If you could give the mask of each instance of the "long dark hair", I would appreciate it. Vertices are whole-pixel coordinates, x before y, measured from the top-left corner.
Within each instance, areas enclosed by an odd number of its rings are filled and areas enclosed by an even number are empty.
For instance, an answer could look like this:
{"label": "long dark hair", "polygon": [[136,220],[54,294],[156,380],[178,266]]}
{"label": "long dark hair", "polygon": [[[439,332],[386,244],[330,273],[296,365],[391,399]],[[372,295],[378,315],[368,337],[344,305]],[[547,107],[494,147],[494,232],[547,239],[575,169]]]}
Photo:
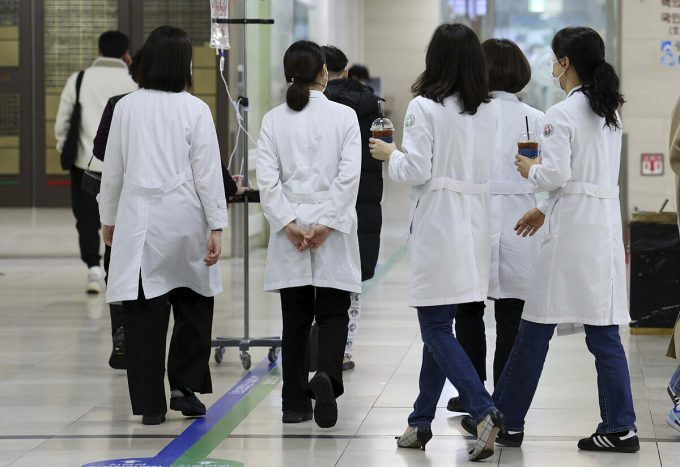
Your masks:
{"label": "long dark hair", "polygon": [[568,57],[582,83],[582,89],[588,100],[591,108],[599,116],[605,118],[605,126],[611,129],[618,129],[620,124],[616,114],[617,110],[625,101],[619,91],[620,81],[613,67],[605,61],[605,48],[603,40],[597,32],[587,27],[568,27],[559,31],[552,40],[552,49],[557,59]]}
{"label": "long dark hair", "polygon": [[299,111],[303,110],[309,101],[310,92],[308,86],[315,83],[317,77],[321,71],[325,62],[325,57],[323,51],[319,45],[310,41],[299,41],[292,44],[285,53],[284,58],[284,70],[286,81],[292,84],[287,89],[286,100],[287,104],[292,110]]}
{"label": "long dark hair", "polygon": [[441,104],[446,97],[457,94],[463,109],[461,113],[475,114],[479,106],[483,103],[489,102],[488,82],[484,58],[478,36],[468,27],[461,24],[442,24],[435,31],[427,49],[425,70],[417,79],[411,87],[413,94],[417,96],[423,96]]}

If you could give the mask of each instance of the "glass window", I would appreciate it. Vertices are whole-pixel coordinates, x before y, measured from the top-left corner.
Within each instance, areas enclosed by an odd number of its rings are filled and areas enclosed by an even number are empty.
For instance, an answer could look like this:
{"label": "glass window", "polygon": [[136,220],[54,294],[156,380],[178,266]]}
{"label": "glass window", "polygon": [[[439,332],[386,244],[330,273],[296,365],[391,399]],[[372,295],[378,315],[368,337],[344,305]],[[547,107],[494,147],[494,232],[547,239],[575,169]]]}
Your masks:
{"label": "glass window", "polygon": [[596,30],[602,36],[607,48],[607,59],[618,70],[619,2],[616,0],[440,0],[443,21],[463,22],[476,30],[482,40],[493,37],[510,39],[517,43],[526,55],[532,67],[532,79],[528,86],[518,95],[524,102],[543,111],[564,98],[564,93],[553,87],[551,76],[552,68],[552,51],[550,46],[552,38],[557,31],[568,26],[588,26]]}

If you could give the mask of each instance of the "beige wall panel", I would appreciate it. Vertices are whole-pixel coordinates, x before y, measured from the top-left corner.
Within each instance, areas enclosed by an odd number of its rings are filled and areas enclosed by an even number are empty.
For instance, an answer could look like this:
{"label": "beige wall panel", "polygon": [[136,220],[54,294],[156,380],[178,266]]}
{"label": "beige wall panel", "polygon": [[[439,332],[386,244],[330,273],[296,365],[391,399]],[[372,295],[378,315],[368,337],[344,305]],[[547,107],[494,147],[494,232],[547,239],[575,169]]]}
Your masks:
{"label": "beige wall panel", "polygon": [[207,68],[209,67],[214,69],[216,66],[216,55],[215,50],[210,48],[207,44],[203,46],[195,46],[193,49],[193,68]]}
{"label": "beige wall panel", "polygon": [[19,40],[19,28],[16,26],[2,26],[0,29],[0,40]]}
{"label": "beige wall panel", "polygon": [[0,148],[18,148],[20,143],[19,142],[19,136],[0,136]]}
{"label": "beige wall panel", "polygon": [[60,94],[45,94],[45,116],[46,120],[55,121],[57,113],[60,99]]}
{"label": "beige wall panel", "polygon": [[68,171],[62,170],[60,162],[60,156],[59,152],[55,149],[50,148],[46,148],[45,155],[46,159],[45,164],[46,168],[45,172],[49,175],[63,175],[68,174]]}
{"label": "beige wall panel", "polygon": [[54,122],[46,122],[45,133],[45,147],[49,149],[52,148],[56,148],[57,141],[54,132]]}
{"label": "beige wall panel", "polygon": [[18,175],[20,172],[20,154],[18,146],[17,148],[0,148],[0,175]]}
{"label": "beige wall panel", "polygon": [[18,40],[0,40],[0,67],[19,67],[19,44]]}
{"label": "beige wall panel", "polygon": [[214,69],[210,68],[200,68],[202,69],[193,68],[193,76],[194,94],[216,94],[216,74]]}
{"label": "beige wall panel", "polygon": [[[668,25],[660,20],[662,13],[673,11],[659,2],[626,1],[622,1],[622,91],[627,101],[622,110],[623,126],[628,135],[628,205],[631,212],[635,209],[651,211],[658,210],[665,199],[670,199],[667,210],[675,209],[674,177],[668,162],[668,143],[671,112],[680,93],[680,64],[670,67],[661,66],[660,43],[666,40],[672,41],[672,50],[677,59],[680,52],[676,48],[676,42],[680,41],[680,36],[673,36],[668,33]],[[664,176],[642,176],[640,172],[641,153],[664,153],[665,159]]]}

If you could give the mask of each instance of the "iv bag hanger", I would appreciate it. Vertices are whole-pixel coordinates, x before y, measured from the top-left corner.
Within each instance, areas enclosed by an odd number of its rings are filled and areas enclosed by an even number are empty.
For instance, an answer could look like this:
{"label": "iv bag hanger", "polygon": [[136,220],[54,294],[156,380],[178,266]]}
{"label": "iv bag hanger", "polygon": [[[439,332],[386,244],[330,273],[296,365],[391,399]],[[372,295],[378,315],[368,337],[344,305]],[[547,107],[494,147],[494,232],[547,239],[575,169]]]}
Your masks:
{"label": "iv bag hanger", "polygon": [[[248,209],[249,201],[259,201],[259,192],[253,191],[245,191],[243,198],[243,238],[244,280],[244,337],[217,337],[210,342],[215,349],[214,357],[216,362],[221,363],[226,347],[238,347],[240,352],[240,358],[244,369],[249,369],[251,365],[251,357],[248,351],[251,347],[269,347],[268,358],[271,363],[277,360],[281,343],[280,336],[257,338],[250,338],[249,333],[249,236]],[[242,44],[243,54],[243,63],[239,65],[239,71],[242,67],[242,76],[240,80],[240,95],[238,99],[238,104],[243,116],[243,130],[239,127],[238,131],[244,131],[246,134],[242,141],[242,148],[243,186],[248,187],[248,162],[249,140],[247,136],[248,126],[249,101],[247,95],[247,41],[246,26],[250,24],[270,25],[275,23],[272,19],[234,18],[211,18],[211,22],[221,24],[243,24]],[[243,0],[243,12],[245,17],[247,0]]]}

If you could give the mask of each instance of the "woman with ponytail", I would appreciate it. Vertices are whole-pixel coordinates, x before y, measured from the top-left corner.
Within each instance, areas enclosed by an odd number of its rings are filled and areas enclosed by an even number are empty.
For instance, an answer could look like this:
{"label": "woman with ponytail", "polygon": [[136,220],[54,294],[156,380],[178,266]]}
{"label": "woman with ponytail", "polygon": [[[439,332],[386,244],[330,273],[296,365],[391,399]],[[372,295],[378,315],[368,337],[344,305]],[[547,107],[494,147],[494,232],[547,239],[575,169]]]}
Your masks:
{"label": "woman with ponytail", "polygon": [[527,212],[514,227],[518,235],[533,236],[547,218],[545,230],[514,347],[494,392],[493,400],[506,417],[506,430],[496,439],[505,446],[520,446],[523,438],[524,420],[536,390],[552,336],[557,324],[578,323],[584,325],[586,345],[595,358],[601,418],[595,433],[577,442],[580,449],[594,451],[638,452],[639,448],[627,361],[619,336],[619,325],[630,322],[627,305],[625,256],[622,238],[618,180],[621,151],[622,127],[617,110],[624,101],[619,91],[619,80],[611,65],[606,62],[603,40],[593,29],[573,26],[559,31],[552,41],[554,83],[567,93],[567,98],[546,111],[544,120],[542,158],[530,159],[516,155],[517,170],[539,191],[549,191],[549,197]]}
{"label": "woman with ponytail", "polygon": [[[265,270],[264,287],[266,291],[280,292],[283,322],[282,343],[283,373],[282,406],[284,423],[299,423],[313,418],[320,427],[333,427],[337,419],[336,398],[343,394],[342,367],[349,320],[350,292],[361,293],[361,273],[355,205],[359,186],[362,150],[360,129],[355,112],[349,107],[329,101],[323,94],[328,78],[324,54],[316,43],[300,40],[290,46],[284,55],[284,72],[289,86],[285,102],[264,115],[257,147],[257,180],[263,208],[270,225],[270,237]],[[305,357],[310,327],[315,319],[319,329],[318,371],[309,383]],[[311,398],[316,400],[313,412]]]}

